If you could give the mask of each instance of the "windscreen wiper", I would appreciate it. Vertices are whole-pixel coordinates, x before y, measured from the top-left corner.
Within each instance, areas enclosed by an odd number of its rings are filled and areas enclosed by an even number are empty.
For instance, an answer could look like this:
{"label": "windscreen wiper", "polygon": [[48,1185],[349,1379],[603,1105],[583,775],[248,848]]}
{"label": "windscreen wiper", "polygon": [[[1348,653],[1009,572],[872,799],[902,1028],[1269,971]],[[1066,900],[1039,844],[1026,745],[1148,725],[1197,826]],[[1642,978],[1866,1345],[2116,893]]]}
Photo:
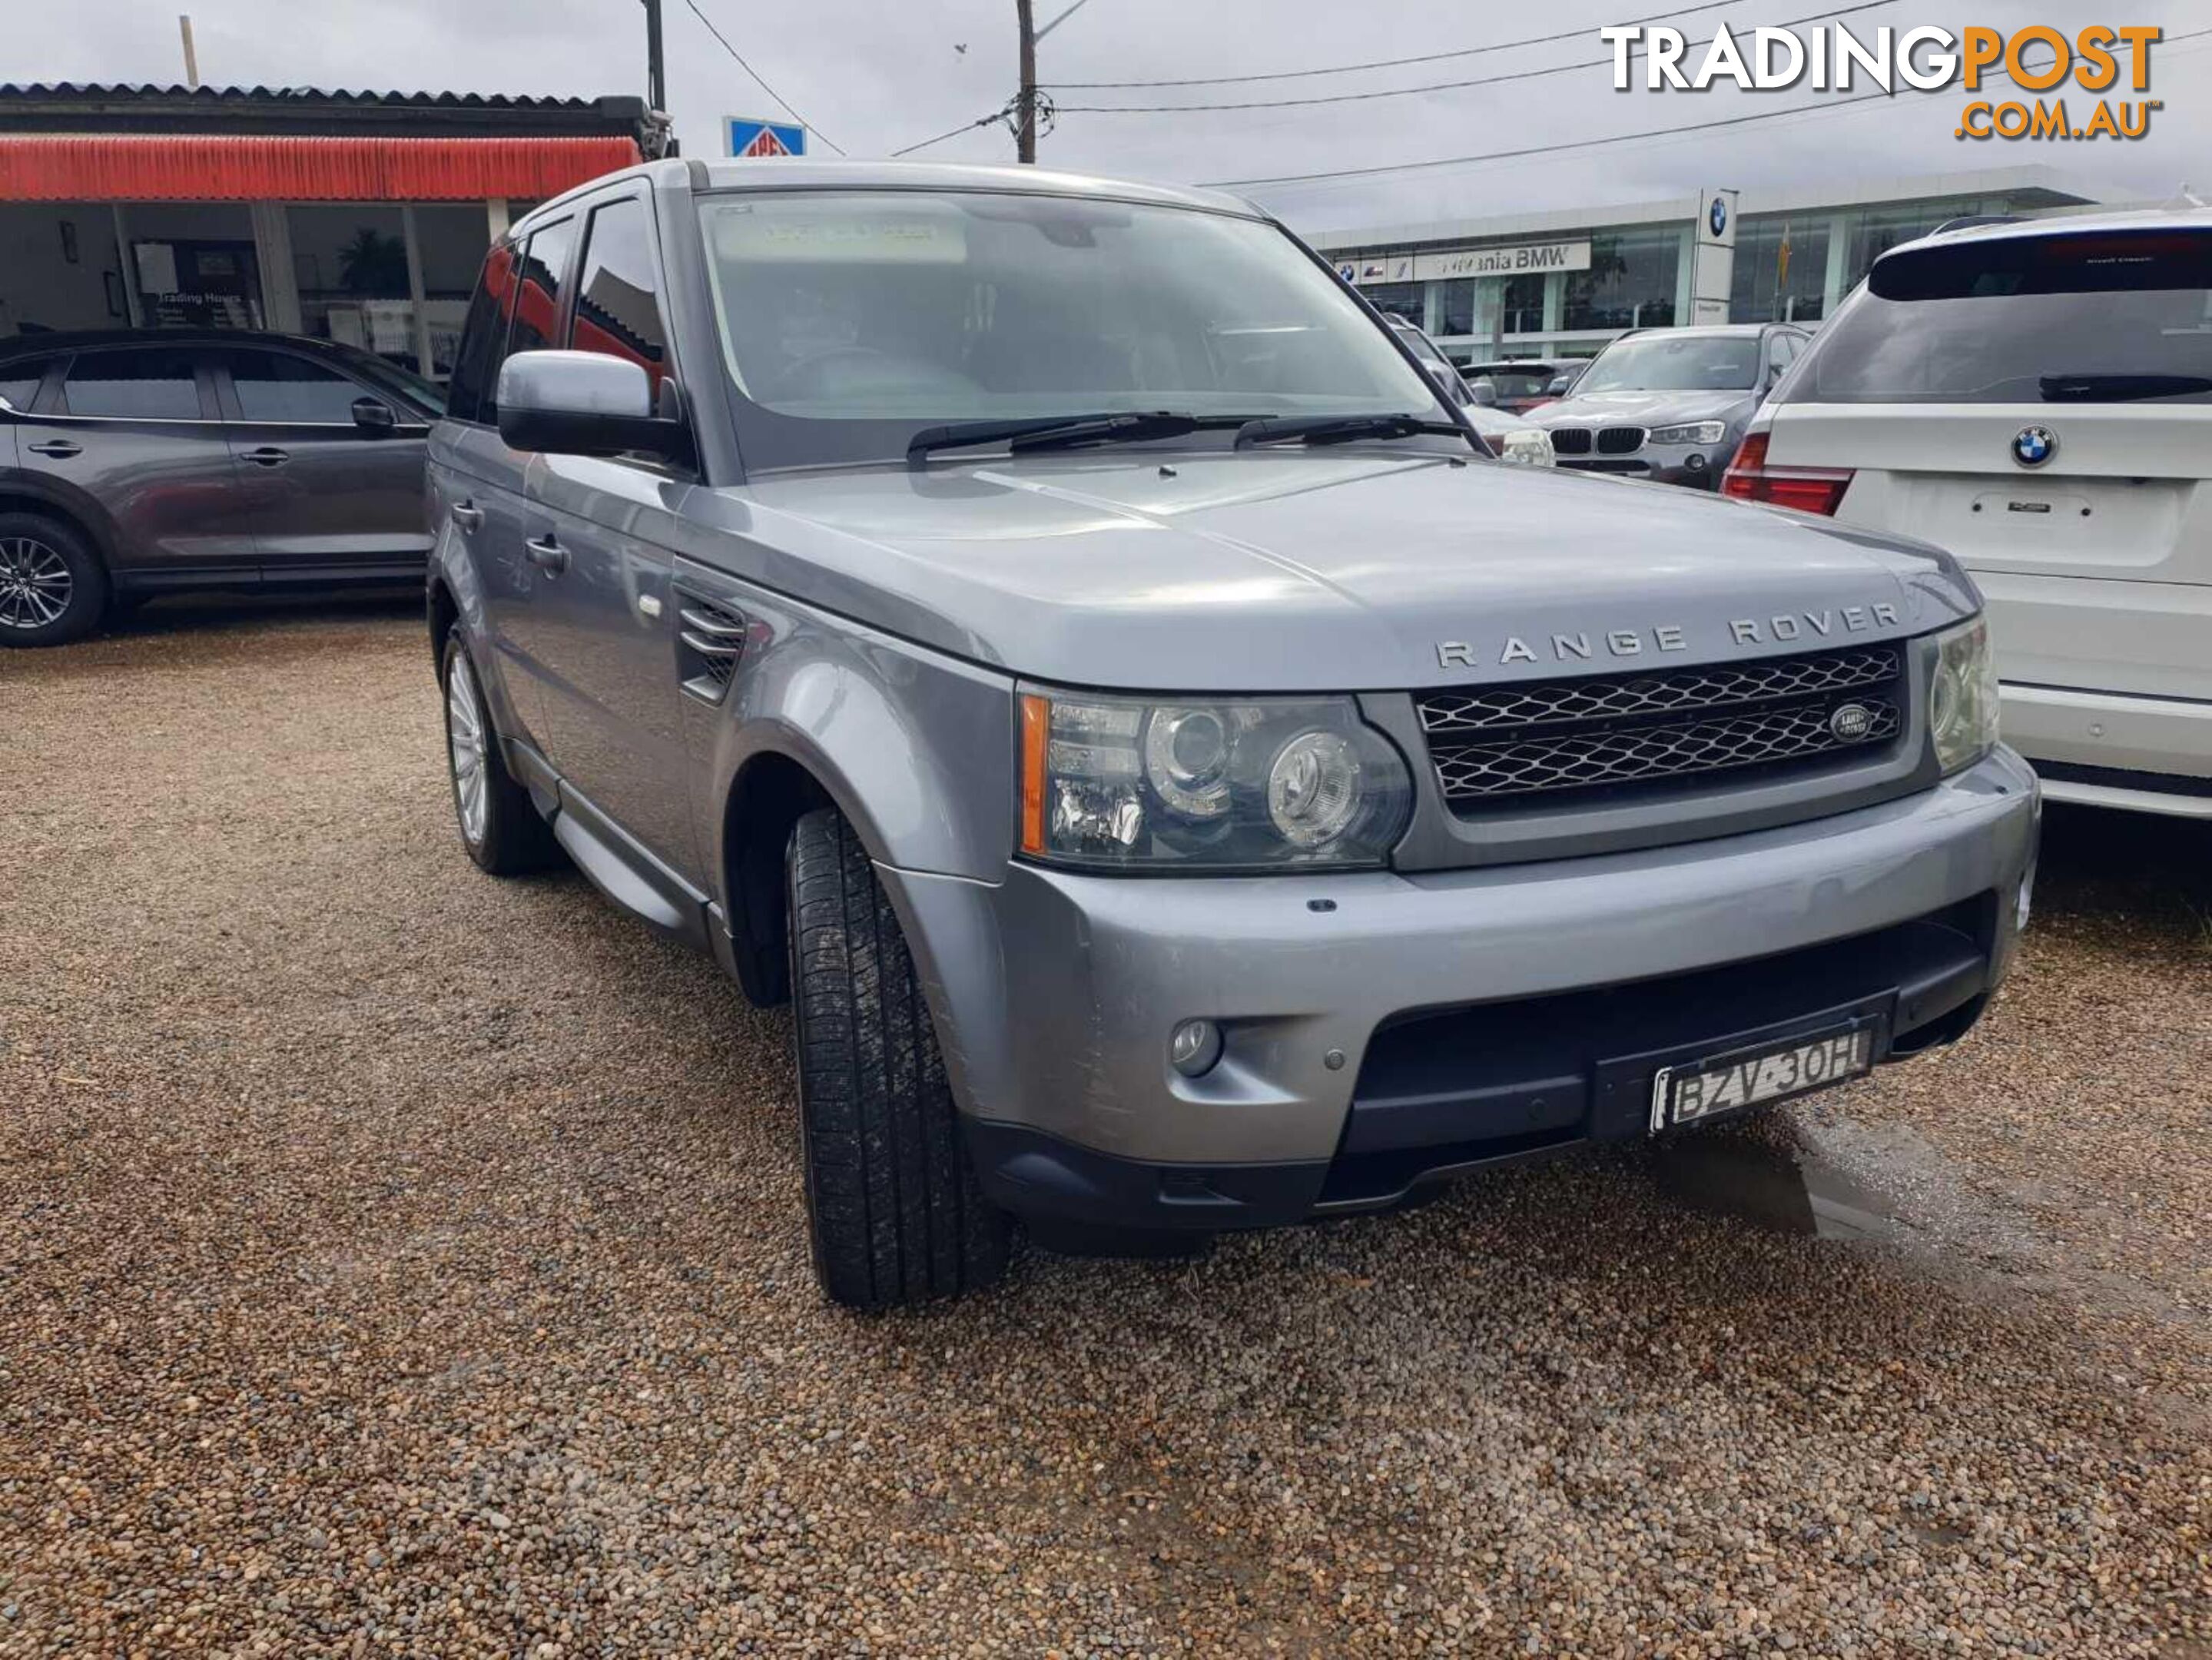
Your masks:
{"label": "windscreen wiper", "polygon": [[1094,413],[1009,420],[958,423],[921,429],[914,435],[906,450],[908,465],[918,468],[936,450],[1005,442],[1013,453],[1179,436],[1207,427],[1242,427],[1245,417],[1202,417],[1186,412],[1162,410]]}
{"label": "windscreen wiper", "polygon": [[2075,374],[2041,375],[2038,383],[2043,400],[2051,402],[2124,401],[2212,392],[2212,377],[2160,373]]}
{"label": "windscreen wiper", "polygon": [[1256,444],[1291,441],[1321,444],[1341,443],[1364,439],[1396,439],[1431,434],[1469,438],[1469,429],[1455,423],[1409,414],[1355,414],[1299,417],[1268,417],[1245,422],[1237,430],[1234,447],[1240,449]]}

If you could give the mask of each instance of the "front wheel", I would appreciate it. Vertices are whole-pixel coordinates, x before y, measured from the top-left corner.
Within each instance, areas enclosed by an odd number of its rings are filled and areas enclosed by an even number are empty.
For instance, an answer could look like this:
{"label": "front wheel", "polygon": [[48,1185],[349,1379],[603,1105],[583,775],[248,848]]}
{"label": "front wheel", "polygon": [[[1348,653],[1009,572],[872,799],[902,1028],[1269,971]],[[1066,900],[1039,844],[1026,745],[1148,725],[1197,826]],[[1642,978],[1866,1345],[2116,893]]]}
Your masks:
{"label": "front wheel", "polygon": [[915,1304],[986,1288],[1003,1274],[1009,1254],[1010,1219],[982,1197],[967,1152],[928,1010],[892,906],[860,840],[840,812],[826,807],[802,815],[793,830],[787,857],[787,909],[805,1191],[815,1274],[825,1294],[836,1302],[864,1310]]}

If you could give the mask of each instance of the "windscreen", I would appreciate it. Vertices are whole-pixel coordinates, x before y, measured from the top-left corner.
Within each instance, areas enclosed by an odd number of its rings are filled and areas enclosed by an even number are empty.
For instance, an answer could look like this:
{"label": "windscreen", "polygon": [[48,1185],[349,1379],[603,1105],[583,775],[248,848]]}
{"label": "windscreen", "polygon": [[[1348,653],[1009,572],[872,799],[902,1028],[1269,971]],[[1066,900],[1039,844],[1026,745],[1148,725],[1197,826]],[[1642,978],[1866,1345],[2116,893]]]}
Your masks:
{"label": "windscreen", "polygon": [[1864,403],[2212,402],[2212,229],[1975,238],[1898,251],[1879,261],[1867,284],[1823,330],[1808,363],[1785,390],[1787,402]]}
{"label": "windscreen", "polygon": [[1204,417],[1437,412],[1435,392],[1331,274],[1271,225],[1201,210],[1013,192],[775,192],[710,198],[702,207],[705,250],[727,371],[741,395],[740,437],[749,467],[781,466],[902,455],[908,438],[923,427],[950,423],[1167,410]]}
{"label": "windscreen", "polygon": [[1758,336],[1682,335],[1658,333],[1624,339],[1607,348],[1573,387],[1574,395],[1623,391],[1665,391],[1668,392],[1751,390],[1758,382],[1761,369],[1761,347]]}

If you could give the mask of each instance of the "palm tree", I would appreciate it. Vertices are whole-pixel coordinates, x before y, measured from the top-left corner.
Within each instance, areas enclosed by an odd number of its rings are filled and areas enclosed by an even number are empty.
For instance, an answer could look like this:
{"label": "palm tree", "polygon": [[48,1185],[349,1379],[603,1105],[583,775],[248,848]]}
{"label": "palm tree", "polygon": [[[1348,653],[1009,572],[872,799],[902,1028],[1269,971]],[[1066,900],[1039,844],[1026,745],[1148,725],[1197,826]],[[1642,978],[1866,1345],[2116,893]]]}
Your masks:
{"label": "palm tree", "polygon": [[346,291],[358,295],[395,297],[406,295],[409,288],[404,241],[400,236],[386,236],[372,227],[363,225],[337,253],[341,279]]}

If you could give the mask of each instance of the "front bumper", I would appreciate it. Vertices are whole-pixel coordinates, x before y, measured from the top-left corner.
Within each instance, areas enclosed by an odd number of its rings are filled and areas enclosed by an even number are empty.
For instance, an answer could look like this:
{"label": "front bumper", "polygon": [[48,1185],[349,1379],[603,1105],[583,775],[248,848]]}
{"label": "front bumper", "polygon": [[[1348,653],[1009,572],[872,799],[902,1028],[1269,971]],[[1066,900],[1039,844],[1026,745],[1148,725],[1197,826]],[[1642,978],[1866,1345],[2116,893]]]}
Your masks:
{"label": "front bumper", "polygon": [[[1962,1031],[2008,965],[2035,840],[2037,785],[2018,757],[2003,750],[1936,788],[1870,808],[1775,830],[1639,852],[1468,871],[1208,879],[1102,878],[1014,866],[1001,884],[884,870],[933,1003],[941,1047],[988,1191],[1009,1209],[1079,1219],[1213,1227],[1260,1225],[1389,1201],[1431,1175],[1599,1137],[1641,1133],[1650,1069],[1723,1037],[1786,1034],[1846,1008],[1879,1011],[1896,1055]],[[1183,1079],[1167,1062],[1169,1032],[1198,1016],[1225,1027],[1224,1058],[1203,1079]]]}
{"label": "front bumper", "polygon": [[1732,437],[1713,446],[1646,445],[1638,451],[1621,455],[1558,455],[1555,465],[1562,470],[1599,472],[1696,489],[1717,489],[1735,445]]}

